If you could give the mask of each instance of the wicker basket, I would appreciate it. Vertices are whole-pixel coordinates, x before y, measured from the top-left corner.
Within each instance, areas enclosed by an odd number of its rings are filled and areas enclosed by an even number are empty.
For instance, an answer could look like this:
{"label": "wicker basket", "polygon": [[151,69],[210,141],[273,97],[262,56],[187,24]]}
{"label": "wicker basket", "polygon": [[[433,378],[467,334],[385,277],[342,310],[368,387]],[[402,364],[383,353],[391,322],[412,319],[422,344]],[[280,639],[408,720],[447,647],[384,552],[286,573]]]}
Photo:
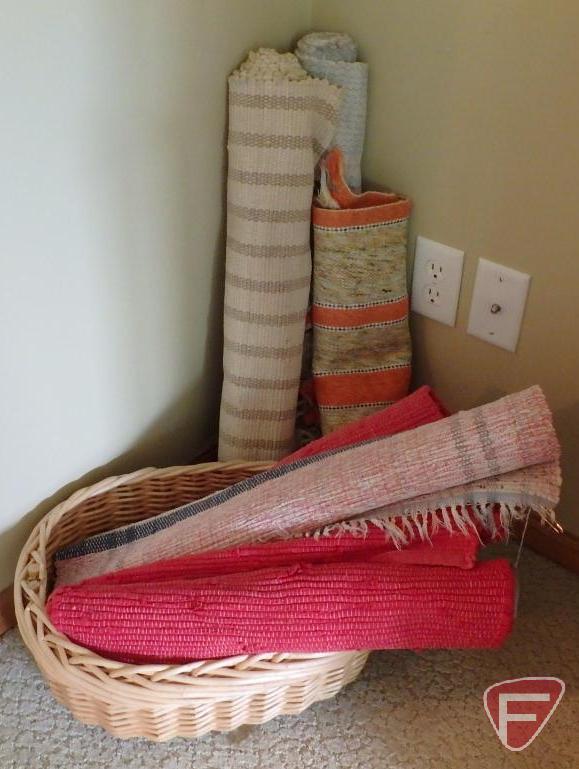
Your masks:
{"label": "wicker basket", "polygon": [[216,463],[191,466],[142,470],[128,475],[110,478],[76,493],[45,516],[33,531],[20,556],[15,577],[15,601],[18,624],[23,638],[57,698],[83,723],[100,725],[119,738],[143,737],[160,742],[178,736],[195,737],[213,730],[228,731],[243,725],[264,723],[280,714],[297,714],[316,701],[331,697],[360,673],[369,654],[363,651],[322,654],[265,654],[207,661],[197,661],[184,665],[130,665],[106,659],[71,642],[51,625],[45,611],[45,603],[52,576],[52,556],[57,549],[87,536],[151,516],[222,489],[269,466],[263,463]]}

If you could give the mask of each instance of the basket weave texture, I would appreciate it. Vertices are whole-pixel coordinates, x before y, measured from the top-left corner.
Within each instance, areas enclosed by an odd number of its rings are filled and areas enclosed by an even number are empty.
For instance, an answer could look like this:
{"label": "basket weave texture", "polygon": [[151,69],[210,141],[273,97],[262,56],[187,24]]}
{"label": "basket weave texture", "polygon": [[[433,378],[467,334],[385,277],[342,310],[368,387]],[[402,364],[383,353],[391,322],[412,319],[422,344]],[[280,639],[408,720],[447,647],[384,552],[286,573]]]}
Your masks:
{"label": "basket weave texture", "polygon": [[281,714],[298,714],[315,702],[333,696],[360,673],[369,654],[364,651],[320,654],[275,653],[193,662],[183,665],[131,665],[109,660],[69,641],[51,625],[44,606],[52,581],[52,556],[57,549],[85,537],[140,520],[217,491],[270,467],[268,463],[219,462],[159,469],[149,468],[127,475],[110,478],[78,492],[52,510],[35,527],[20,556],[15,577],[15,606],[20,633],[56,697],[83,723],[100,726],[120,738],[143,737],[159,742],[179,736],[196,737],[211,731],[228,731],[245,724],[261,724]]}

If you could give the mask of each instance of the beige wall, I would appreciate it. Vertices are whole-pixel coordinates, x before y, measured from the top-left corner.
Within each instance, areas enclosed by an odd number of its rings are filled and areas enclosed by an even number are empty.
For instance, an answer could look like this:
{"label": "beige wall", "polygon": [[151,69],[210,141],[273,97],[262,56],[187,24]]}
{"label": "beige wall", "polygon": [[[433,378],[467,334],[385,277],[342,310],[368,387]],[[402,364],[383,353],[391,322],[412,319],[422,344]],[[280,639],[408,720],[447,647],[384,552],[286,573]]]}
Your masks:
{"label": "beige wall", "polygon": [[48,4],[21,0],[3,4],[0,31],[1,177],[0,208],[0,588],[11,581],[17,553],[33,523],[49,506],[83,483],[149,464],[162,465],[189,460],[214,431],[219,390],[222,274],[222,212],[226,76],[250,48],[261,44],[284,47],[309,26],[309,0],[54,0]]}
{"label": "beige wall", "polygon": [[[564,450],[565,487],[560,513],[562,522],[579,534],[579,344],[579,232],[576,224],[579,201],[579,4],[573,0],[435,0],[356,0],[314,0],[313,29],[347,30],[359,41],[363,58],[370,63],[370,93],[365,178],[403,190],[414,198],[413,231],[466,250],[465,274],[456,329],[414,316],[416,380],[432,383],[453,408],[467,407],[537,382],[542,385],[553,408]],[[531,273],[533,281],[518,351],[514,355],[466,335],[473,276],[479,256]]]}

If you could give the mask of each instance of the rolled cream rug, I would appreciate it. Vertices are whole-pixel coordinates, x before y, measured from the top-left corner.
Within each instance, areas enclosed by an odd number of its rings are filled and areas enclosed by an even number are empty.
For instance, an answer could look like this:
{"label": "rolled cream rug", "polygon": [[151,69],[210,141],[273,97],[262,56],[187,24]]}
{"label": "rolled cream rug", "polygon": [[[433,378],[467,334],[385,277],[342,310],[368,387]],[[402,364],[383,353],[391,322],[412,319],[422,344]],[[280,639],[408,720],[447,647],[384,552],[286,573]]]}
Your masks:
{"label": "rolled cream rug", "polygon": [[313,76],[327,79],[331,83],[340,86],[343,92],[335,143],[343,152],[345,159],[345,177],[350,187],[357,192],[361,187],[361,165],[365,135],[367,106],[368,64],[357,61],[358,52],[356,44],[348,34],[324,32],[307,34],[299,40],[296,49],[296,54],[304,68]]}
{"label": "rolled cream rug", "polygon": [[331,145],[337,124],[340,88],[309,76],[292,53],[280,54],[269,48],[254,52],[229,79],[229,111],[226,268],[224,322],[224,378],[220,416],[219,459],[276,460],[292,449],[306,315],[311,276],[310,217],[315,167],[323,151]]}

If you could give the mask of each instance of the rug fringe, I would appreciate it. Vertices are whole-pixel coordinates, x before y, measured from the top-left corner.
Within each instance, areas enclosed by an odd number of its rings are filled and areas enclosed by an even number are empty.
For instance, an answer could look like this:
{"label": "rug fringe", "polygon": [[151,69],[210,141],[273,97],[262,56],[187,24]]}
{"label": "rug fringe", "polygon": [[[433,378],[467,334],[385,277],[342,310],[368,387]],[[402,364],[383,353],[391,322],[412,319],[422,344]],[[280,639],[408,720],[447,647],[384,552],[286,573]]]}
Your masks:
{"label": "rug fringe", "polygon": [[[334,523],[311,532],[306,535],[316,537],[349,535],[363,537],[367,535],[370,524],[382,530],[398,549],[417,539],[431,542],[431,536],[441,529],[465,535],[474,532],[482,544],[480,533],[481,528],[494,538],[501,534],[509,539],[514,521],[524,520],[527,512],[533,512],[538,515],[542,523],[553,525],[556,521],[554,509],[540,505],[530,506],[510,505],[506,503],[489,502],[469,506],[457,504],[434,510],[415,510],[406,514],[365,516]],[[498,512],[500,526],[495,519],[495,512]]]}

